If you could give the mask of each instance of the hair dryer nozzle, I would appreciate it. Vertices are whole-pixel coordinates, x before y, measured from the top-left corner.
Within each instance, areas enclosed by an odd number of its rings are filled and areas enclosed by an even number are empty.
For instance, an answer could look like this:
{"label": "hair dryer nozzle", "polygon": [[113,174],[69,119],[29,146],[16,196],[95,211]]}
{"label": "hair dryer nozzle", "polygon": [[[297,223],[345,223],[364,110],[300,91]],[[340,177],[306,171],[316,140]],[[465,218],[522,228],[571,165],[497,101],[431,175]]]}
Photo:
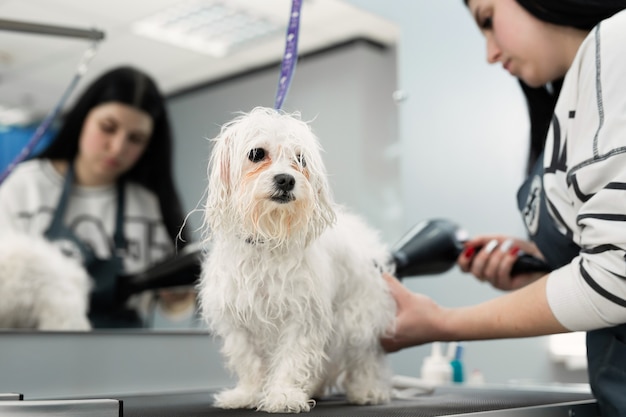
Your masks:
{"label": "hair dryer nozzle", "polygon": [[454,266],[459,255],[463,249],[462,240],[466,240],[465,232],[452,222],[444,219],[433,219],[418,223],[393,247],[392,253],[396,266],[396,276],[400,278],[411,276],[434,274],[445,272]]}
{"label": "hair dryer nozzle", "polygon": [[[434,219],[421,222],[412,228],[392,249],[392,254],[396,269],[396,277],[401,278],[409,276],[415,276],[435,274],[446,272],[454,266],[458,257],[464,248],[463,244],[469,237],[465,231],[452,222],[444,219]],[[511,275],[533,272],[551,272],[551,267],[544,261],[524,253],[518,257],[511,270]]]}

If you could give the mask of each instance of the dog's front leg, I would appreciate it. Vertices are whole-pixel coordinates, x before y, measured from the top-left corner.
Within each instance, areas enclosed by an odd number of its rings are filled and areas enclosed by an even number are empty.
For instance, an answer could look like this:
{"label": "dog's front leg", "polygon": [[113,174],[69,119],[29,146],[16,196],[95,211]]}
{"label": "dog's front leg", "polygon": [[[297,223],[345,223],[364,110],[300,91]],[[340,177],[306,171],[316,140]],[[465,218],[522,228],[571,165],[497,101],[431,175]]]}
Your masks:
{"label": "dog's front leg", "polygon": [[314,390],[318,388],[326,360],[325,348],[329,337],[328,330],[315,329],[307,328],[303,329],[304,323],[300,321],[291,325],[289,329],[285,329],[280,338],[281,342],[271,358],[271,372],[266,382],[264,394],[257,410],[276,413],[290,413],[309,412],[316,402],[311,399]]}
{"label": "dog's front leg", "polygon": [[[372,346],[372,342],[369,343],[365,342],[350,349],[350,354],[346,362],[347,370],[344,382],[348,401],[355,404],[381,404],[389,402],[391,397],[390,380],[390,375],[384,353],[378,345]],[[374,339],[374,343],[378,342]]]}
{"label": "dog's front leg", "polygon": [[249,340],[250,335],[246,331],[240,330],[234,330],[225,335],[222,351],[226,360],[226,366],[235,373],[239,379],[235,388],[224,390],[215,395],[215,406],[227,409],[252,408],[257,408],[259,403],[263,385],[265,378],[261,358],[257,353],[255,347]]}

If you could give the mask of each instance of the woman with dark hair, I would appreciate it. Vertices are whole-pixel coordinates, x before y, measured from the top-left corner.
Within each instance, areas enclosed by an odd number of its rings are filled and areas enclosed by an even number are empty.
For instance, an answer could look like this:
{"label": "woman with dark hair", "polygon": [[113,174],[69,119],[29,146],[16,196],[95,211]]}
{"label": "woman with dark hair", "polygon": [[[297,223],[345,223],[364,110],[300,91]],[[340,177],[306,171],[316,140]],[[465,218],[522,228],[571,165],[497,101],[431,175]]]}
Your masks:
{"label": "woman with dark hair", "polygon": [[118,305],[116,280],[119,276],[137,273],[172,255],[176,247],[181,248],[187,240],[177,238],[184,220],[180,202],[174,185],[172,173],[172,135],[164,99],[154,81],[146,73],[130,67],[120,67],[107,72],[90,84],[65,116],[56,137],[47,149],[35,158],[19,165],[0,187],[0,232],[16,231],[42,235],[60,245],[66,254],[79,258],[94,280],[90,306],[90,319],[94,327],[141,327],[141,320],[133,307]]}
{"label": "woman with dark hair", "polygon": [[[388,352],[433,341],[470,340],[536,336],[574,331],[586,331],[589,381],[603,416],[626,416],[626,251],[626,53],[626,0],[465,0],[467,5],[486,41],[488,62],[500,64],[521,83],[528,104],[531,126],[528,178],[518,192],[518,202],[531,242],[499,235],[479,236],[469,240],[457,261],[460,268],[500,289],[513,291],[485,303],[461,308],[443,308],[428,297],[410,292],[391,276],[386,277],[398,306],[395,334],[382,341]],[[512,267],[521,251],[543,258],[550,267],[550,273],[522,273],[511,276]]]}

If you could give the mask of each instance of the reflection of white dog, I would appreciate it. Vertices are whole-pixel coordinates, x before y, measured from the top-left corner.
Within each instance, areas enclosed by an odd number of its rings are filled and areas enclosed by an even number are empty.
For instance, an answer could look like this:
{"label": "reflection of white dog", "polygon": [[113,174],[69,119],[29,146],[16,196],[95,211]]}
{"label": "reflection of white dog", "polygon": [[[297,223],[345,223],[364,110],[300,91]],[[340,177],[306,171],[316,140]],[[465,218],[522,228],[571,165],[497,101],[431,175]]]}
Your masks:
{"label": "reflection of white dog", "polygon": [[390,373],[378,339],[394,324],[395,305],[381,276],[381,267],[389,264],[389,253],[379,241],[378,234],[370,229],[359,218],[334,204],[331,198],[318,141],[309,128],[297,115],[289,115],[265,108],[257,108],[225,125],[215,141],[209,168],[208,199],[205,210],[205,224],[212,246],[204,262],[200,286],[202,314],[215,334],[223,338],[223,353],[229,366],[238,376],[237,387],[217,393],[215,405],[224,408],[253,408],[269,412],[309,412],[315,398],[335,388],[345,391],[349,402],[357,404],[377,404],[390,401]]}
{"label": "reflection of white dog", "polygon": [[63,255],[57,247],[43,238],[18,234],[9,234],[0,238],[0,328],[27,328],[43,330],[87,330],[91,328],[87,315],[89,297],[90,279],[86,271],[74,260]]}

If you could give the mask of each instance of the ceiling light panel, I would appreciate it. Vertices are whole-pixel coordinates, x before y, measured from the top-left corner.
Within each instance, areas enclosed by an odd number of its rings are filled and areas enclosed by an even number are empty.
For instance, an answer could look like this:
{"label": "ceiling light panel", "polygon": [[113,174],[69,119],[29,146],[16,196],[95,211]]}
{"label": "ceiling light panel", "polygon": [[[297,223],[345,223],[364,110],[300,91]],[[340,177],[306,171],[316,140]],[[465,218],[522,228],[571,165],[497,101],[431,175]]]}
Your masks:
{"label": "ceiling light panel", "polygon": [[223,57],[236,50],[272,35],[283,34],[286,29],[286,22],[277,22],[266,16],[257,15],[250,11],[238,8],[236,4],[231,6],[227,1],[193,0],[173,6],[135,22],[132,29],[136,34],[184,48],[216,57]]}

